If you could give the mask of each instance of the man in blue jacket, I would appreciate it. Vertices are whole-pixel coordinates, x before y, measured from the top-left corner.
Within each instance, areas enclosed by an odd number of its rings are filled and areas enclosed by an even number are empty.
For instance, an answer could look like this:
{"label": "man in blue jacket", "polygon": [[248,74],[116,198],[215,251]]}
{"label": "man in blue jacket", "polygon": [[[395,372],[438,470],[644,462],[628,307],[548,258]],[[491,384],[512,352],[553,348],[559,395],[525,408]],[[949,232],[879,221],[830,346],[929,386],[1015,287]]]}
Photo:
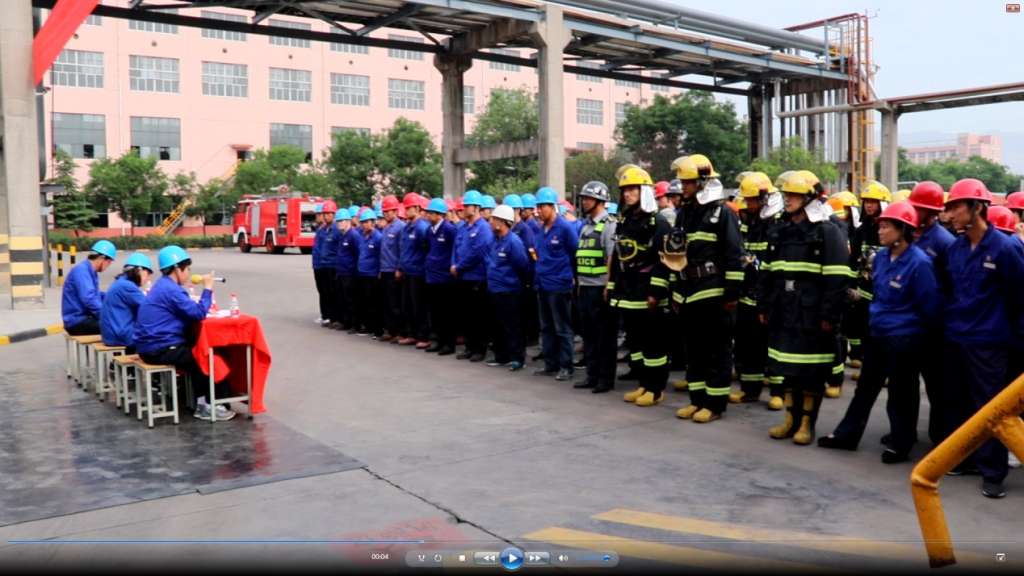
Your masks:
{"label": "man in blue jacket", "polygon": [[[958,231],[963,231],[947,251],[946,286],[952,290],[945,297],[945,343],[943,354],[945,364],[946,386],[951,412],[947,430],[954,430],[999,393],[1007,384],[1008,357],[1013,333],[1013,323],[1020,311],[1015,308],[1015,295],[1024,283],[1024,252],[1019,243],[997,231],[986,222],[986,214],[992,198],[984,183],[975,179],[963,179],[951,186],[946,204],[952,223]],[[991,498],[1005,497],[1004,480],[1008,472],[1008,455],[1006,447],[996,439],[990,439],[950,474],[981,473],[982,479],[982,495]]]}
{"label": "man in blue jacket", "polygon": [[421,207],[425,201],[418,193],[410,192],[403,199],[403,205],[409,220],[402,230],[400,249],[399,269],[396,275],[402,287],[402,319],[406,336],[397,342],[402,345],[415,345],[419,349],[429,349],[429,327],[425,291],[425,265],[429,247],[430,223],[421,213]]}
{"label": "man in blue jacket", "polygon": [[458,355],[457,359],[468,359],[472,362],[479,362],[484,360],[487,348],[487,314],[483,313],[488,307],[486,280],[487,259],[493,243],[493,233],[489,224],[481,217],[482,196],[478,191],[470,190],[464,195],[463,200],[466,223],[460,235],[456,252],[453,256],[451,274],[458,279],[460,300],[471,313],[462,317],[464,329],[465,349],[463,353]]}
{"label": "man in blue jacket", "polygon": [[372,334],[374,340],[379,339],[383,333],[379,306],[380,247],[382,239],[382,233],[376,227],[376,213],[372,210],[365,210],[360,216],[360,223],[362,238],[357,265],[357,287],[356,312],[359,328],[358,335]]}
{"label": "man in blue jacket", "polygon": [[358,332],[356,313],[357,309],[357,293],[358,289],[356,283],[358,259],[363,237],[357,226],[352,224],[352,217],[358,218],[358,207],[355,211],[349,210],[345,215],[349,217],[338,222],[339,238],[337,245],[335,268],[335,291],[339,307],[340,325],[335,329],[342,330],[347,330],[350,335]]}
{"label": "man in blue jacket", "polygon": [[[173,245],[162,248],[158,254],[158,263],[162,276],[154,285],[139,308],[135,336],[135,347],[143,361],[152,364],[170,364],[187,373],[192,384],[193,398],[189,400],[196,405],[195,418],[211,421],[213,412],[203,391],[208,389],[208,378],[199,367],[192,353],[196,324],[206,317],[212,301],[213,273],[203,276],[204,289],[197,302],[192,301],[184,286],[191,278],[190,269],[192,262],[188,254],[182,248]],[[229,420],[236,414],[222,405],[216,405],[216,420]],[[226,397],[231,393],[226,382],[218,383],[215,394],[220,397]]]}
{"label": "man in blue jacket", "polygon": [[538,295],[542,349],[545,368],[534,373],[538,375],[553,375],[559,381],[571,380],[573,375],[573,333],[571,321],[571,296],[574,279],[573,274],[578,238],[572,225],[558,215],[558,196],[553,188],[543,187],[538,190],[537,201],[538,210],[543,226],[541,233],[536,239],[538,259],[535,270],[535,284]]}
{"label": "man in blue jacket", "polygon": [[525,248],[517,235],[510,231],[515,218],[512,207],[504,204],[495,208],[492,214],[491,224],[495,237],[487,268],[487,286],[493,304],[490,308],[494,311],[493,326],[497,328],[494,332],[494,357],[488,362],[489,366],[508,366],[511,371],[519,371],[525,364],[525,347],[520,322],[520,307],[523,279],[529,271],[528,260]]}
{"label": "man in blue jacket", "polygon": [[62,319],[66,332],[71,335],[93,335],[100,334],[99,317],[105,294],[99,289],[99,275],[111,265],[116,257],[116,248],[109,240],[100,240],[93,244],[90,255],[71,269],[66,279],[62,292],[62,303],[61,307]]}
{"label": "man in blue jacket", "polygon": [[455,286],[455,278],[451,273],[452,252],[456,242],[456,226],[447,220],[447,206],[442,198],[433,198],[428,205],[427,216],[431,225],[428,238],[428,251],[425,263],[426,298],[430,313],[430,324],[437,337],[437,341],[424,350],[429,353],[435,352],[442,356],[454,354],[456,342],[454,318]]}
{"label": "man in blue jacket", "polygon": [[313,262],[315,279],[320,298],[320,309],[324,327],[336,329],[340,327],[341,319],[337,314],[338,310],[337,299],[334,282],[337,246],[340,236],[335,220],[337,209],[335,202],[328,200],[323,203],[321,210],[323,224],[316,231],[314,246]]}
{"label": "man in blue jacket", "polygon": [[383,198],[381,208],[386,223],[381,232],[380,263],[381,315],[386,333],[380,340],[384,342],[401,340],[404,330],[401,306],[402,295],[397,273],[399,269],[401,237],[406,224],[396,216],[400,205],[397,197],[390,195]]}

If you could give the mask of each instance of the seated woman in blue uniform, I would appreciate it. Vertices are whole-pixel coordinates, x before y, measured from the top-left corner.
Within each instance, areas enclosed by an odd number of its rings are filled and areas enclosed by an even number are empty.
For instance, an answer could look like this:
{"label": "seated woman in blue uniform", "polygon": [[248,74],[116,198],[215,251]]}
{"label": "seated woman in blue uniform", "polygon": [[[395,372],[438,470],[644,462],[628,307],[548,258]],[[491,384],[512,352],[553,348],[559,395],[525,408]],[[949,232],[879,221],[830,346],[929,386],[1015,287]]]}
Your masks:
{"label": "seated woman in blue uniform", "polygon": [[127,260],[121,274],[117,277],[105,296],[100,314],[100,331],[104,345],[112,346],[125,346],[127,354],[134,354],[134,334],[138,310],[145,298],[142,288],[149,279],[153,271],[153,265],[150,258],[139,252],[135,252]]}
{"label": "seated woman in blue uniform", "polygon": [[72,268],[67,277],[62,292],[61,314],[65,330],[69,335],[93,335],[100,334],[99,317],[105,294],[100,291],[98,275],[107,269],[116,257],[116,247],[109,240],[101,240],[92,245],[89,257]]}
{"label": "seated woman in blue uniform", "polygon": [[[190,399],[196,407],[195,418],[211,421],[212,410],[203,391],[207,389],[207,377],[200,369],[192,353],[196,324],[206,317],[212,301],[212,288],[214,280],[212,273],[203,276],[204,289],[197,303],[192,300],[183,285],[191,279],[190,269],[192,262],[186,251],[175,245],[162,248],[158,254],[158,265],[161,271],[161,277],[154,285],[139,308],[134,338],[136,351],[145,362],[155,364],[170,364],[187,373],[191,382],[194,397]],[[216,408],[217,421],[231,419],[236,414],[219,404]],[[218,384],[214,394],[222,398],[230,393],[224,382]]]}

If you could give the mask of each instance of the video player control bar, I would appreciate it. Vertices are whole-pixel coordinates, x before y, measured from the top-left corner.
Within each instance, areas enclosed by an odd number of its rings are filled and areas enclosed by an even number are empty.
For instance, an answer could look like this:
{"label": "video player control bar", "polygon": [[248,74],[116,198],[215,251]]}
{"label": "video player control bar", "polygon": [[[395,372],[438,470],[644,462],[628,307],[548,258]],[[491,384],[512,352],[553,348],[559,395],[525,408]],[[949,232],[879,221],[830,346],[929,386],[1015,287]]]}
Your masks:
{"label": "video player control bar", "polygon": [[619,555],[613,552],[570,550],[523,550],[511,547],[500,551],[496,550],[413,550],[406,553],[405,560],[408,567],[417,568],[500,567],[511,572],[523,568],[553,566],[571,568],[585,568],[616,567],[619,562]]}

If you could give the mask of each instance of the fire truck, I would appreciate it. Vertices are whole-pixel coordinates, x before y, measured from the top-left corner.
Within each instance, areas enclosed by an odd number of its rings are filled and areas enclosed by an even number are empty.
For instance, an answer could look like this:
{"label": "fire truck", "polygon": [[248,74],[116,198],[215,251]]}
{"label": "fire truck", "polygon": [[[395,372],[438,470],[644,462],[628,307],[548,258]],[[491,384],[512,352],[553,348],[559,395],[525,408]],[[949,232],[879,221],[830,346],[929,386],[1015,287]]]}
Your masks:
{"label": "fire truck", "polygon": [[264,195],[246,194],[239,200],[233,219],[233,240],[242,253],[249,253],[253,247],[264,247],[269,253],[280,254],[287,248],[299,248],[303,254],[311,254],[315,233],[315,208],[323,199],[309,196],[299,192],[290,192],[286,185],[276,188],[276,194]]}

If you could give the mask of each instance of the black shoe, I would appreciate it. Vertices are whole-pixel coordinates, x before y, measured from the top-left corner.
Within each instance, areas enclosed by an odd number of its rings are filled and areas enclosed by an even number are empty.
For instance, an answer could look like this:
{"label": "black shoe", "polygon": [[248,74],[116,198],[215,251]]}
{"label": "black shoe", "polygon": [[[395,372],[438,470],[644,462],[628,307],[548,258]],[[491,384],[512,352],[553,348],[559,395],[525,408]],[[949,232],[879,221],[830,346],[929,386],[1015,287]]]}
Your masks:
{"label": "black shoe", "polygon": [[857,450],[857,443],[851,441],[831,434],[830,435],[818,438],[817,442],[819,447],[825,448],[838,449],[853,451]]}
{"label": "black shoe", "polygon": [[983,481],[981,491],[984,496],[989,498],[998,499],[1006,496],[1006,492],[1004,486],[1001,482],[987,481]]}
{"label": "black shoe", "polygon": [[454,348],[450,347],[442,347],[438,352],[439,357],[440,356],[446,356],[454,354],[455,352]]}
{"label": "black shoe", "polygon": [[543,359],[544,357],[543,353],[539,353],[531,357],[532,362],[533,361],[537,361]]}
{"label": "black shoe", "polygon": [[945,474],[948,476],[957,476],[976,475],[980,475],[980,470],[976,466],[960,464]]}
{"label": "black shoe", "polygon": [[457,355],[456,358],[459,360],[466,360],[471,359],[474,355],[472,352],[467,350]]}
{"label": "black shoe", "polygon": [[889,448],[884,451],[881,456],[881,461],[886,464],[894,464],[909,461],[909,455],[906,453],[901,453]]}
{"label": "black shoe", "polygon": [[891,441],[891,433],[887,433],[880,438],[880,444],[888,447]]}
{"label": "black shoe", "polygon": [[428,347],[424,349],[425,352],[430,353],[435,353],[441,350],[442,346],[441,345],[437,343],[433,343]]}
{"label": "black shoe", "polygon": [[559,371],[555,377],[555,380],[560,381],[567,381],[572,380],[573,376],[573,371],[568,369],[563,368]]}
{"label": "black shoe", "polygon": [[476,363],[481,362],[485,359],[485,358],[484,354],[473,354],[470,358],[470,362]]}
{"label": "black shoe", "polygon": [[624,381],[637,381],[641,378],[631,370],[623,374],[617,376],[617,380]]}
{"label": "black shoe", "polygon": [[539,369],[534,371],[533,374],[536,376],[554,376],[558,374],[558,371],[556,370]]}
{"label": "black shoe", "polygon": [[597,394],[606,393],[613,390],[615,386],[609,385],[599,385],[591,390],[591,394]]}
{"label": "black shoe", "polygon": [[509,364],[509,362],[501,361],[496,358],[490,358],[486,363],[487,366],[494,367],[499,367],[504,366]]}
{"label": "black shoe", "polygon": [[585,359],[581,358],[573,363],[574,368],[585,368],[586,364]]}
{"label": "black shoe", "polygon": [[584,381],[574,384],[573,387],[575,389],[590,389],[598,387],[596,384],[589,381]]}

